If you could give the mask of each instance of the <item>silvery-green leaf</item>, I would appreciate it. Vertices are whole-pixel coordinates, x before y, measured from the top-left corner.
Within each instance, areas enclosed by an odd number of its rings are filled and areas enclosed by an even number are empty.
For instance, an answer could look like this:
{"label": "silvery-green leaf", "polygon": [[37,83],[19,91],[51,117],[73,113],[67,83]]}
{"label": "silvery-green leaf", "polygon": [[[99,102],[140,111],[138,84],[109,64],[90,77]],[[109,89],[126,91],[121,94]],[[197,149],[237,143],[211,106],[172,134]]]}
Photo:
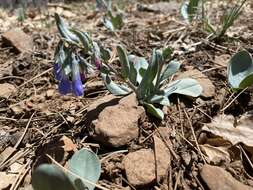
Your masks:
{"label": "silvery-green leaf", "polygon": [[89,49],[90,51],[91,43],[90,45],[91,41],[91,40],[88,34],[84,32],[77,30],[71,30],[79,39],[79,40],[83,46],[86,54],[87,52],[88,54]]}
{"label": "silvery-green leaf", "polygon": [[78,43],[79,41],[78,37],[74,34],[71,32],[69,27],[60,16],[56,13],[55,14],[55,18],[56,22],[59,32],[63,38],[67,39],[65,40],[73,41]]}
{"label": "silvery-green leaf", "polygon": [[233,89],[243,89],[253,84],[253,63],[251,55],[246,51],[245,50],[237,53],[233,56],[229,62],[228,69],[228,79],[229,83]]}
{"label": "silvery-green leaf", "polygon": [[146,107],[147,111],[147,112],[156,117],[162,120],[164,119],[164,114],[162,110],[158,108],[157,109],[154,105],[144,102],[144,106]]}
{"label": "silvery-green leaf", "polygon": [[73,60],[72,56],[72,52],[70,52],[67,48],[65,52],[66,57],[62,66],[63,70],[65,74],[65,75],[69,75],[72,71],[72,64]]}
{"label": "silvery-green leaf", "polygon": [[105,27],[111,31],[114,31],[115,30],[114,27],[113,23],[110,21],[112,20],[110,20],[106,17],[103,18],[103,22],[105,26]]}
{"label": "silvery-green leaf", "polygon": [[107,74],[101,73],[101,76],[106,86],[106,87],[109,91],[111,93],[115,95],[125,95],[130,93],[132,91],[126,87],[124,87],[121,85],[116,84],[115,82],[111,80],[111,77]]}
{"label": "silvery-green leaf", "polygon": [[125,78],[128,78],[130,71],[130,66],[128,58],[126,51],[122,46],[118,45],[116,48],[118,56],[119,57],[122,69],[121,74],[122,72],[122,76]]}
{"label": "silvery-green leaf", "polygon": [[149,102],[154,103],[161,104],[159,105],[169,106],[170,104],[170,102],[167,96],[163,95],[154,95],[149,101]]}
{"label": "silvery-green leaf", "polygon": [[186,21],[191,22],[196,15],[197,11],[198,11],[198,7],[199,3],[200,0],[189,0],[189,2],[186,1],[186,3],[185,1],[181,7],[181,13],[183,17]]}
{"label": "silvery-green leaf", "polygon": [[107,14],[107,16],[103,18],[103,22],[106,27],[110,30],[112,31],[121,29],[122,28],[124,24],[123,19],[123,15],[120,13],[116,13],[114,16],[111,11],[108,11]]}
{"label": "silvery-green leaf", "polygon": [[100,48],[98,44],[99,43],[94,42],[92,43],[93,45],[93,53],[97,54],[95,55],[99,57],[101,56]]}
{"label": "silvery-green leaf", "polygon": [[183,2],[183,3],[180,10],[181,12],[181,14],[186,21],[189,22],[190,18],[189,20],[188,9],[188,4],[189,6],[188,2]]}
{"label": "silvery-green leaf", "polygon": [[[76,175],[79,176],[82,182],[89,190],[93,190],[95,188],[92,184],[85,182],[87,181],[82,180],[82,178],[94,184],[96,184],[100,176],[101,170],[101,164],[99,159],[96,154],[91,151],[87,149],[82,149],[75,153],[69,161],[69,170]],[[78,182],[77,179],[80,179],[69,172],[68,175],[71,180],[74,184]],[[80,183],[78,183],[78,186],[80,186]]]}
{"label": "silvery-green leaf", "polygon": [[168,47],[164,48],[162,53],[164,60],[170,59],[173,51],[172,48]]}
{"label": "silvery-green leaf", "polygon": [[159,65],[159,56],[156,50],[153,50],[152,59],[152,60],[147,69],[139,86],[137,90],[138,92],[137,98],[138,97],[140,99],[146,99],[144,98],[150,94],[147,94],[151,91],[150,87],[154,86],[153,82],[157,74],[158,69]]}
{"label": "silvery-green leaf", "polygon": [[186,79],[182,79],[174,81],[171,83],[164,89],[166,96],[169,96],[171,94],[180,94],[188,96],[197,97],[201,94],[203,90],[199,83],[194,79],[188,78],[184,78]]}
{"label": "silvery-green leaf", "polygon": [[145,58],[136,56],[134,55],[129,55],[128,57],[130,65],[130,77],[129,77],[131,82],[136,85],[138,84],[136,83],[140,84],[143,76],[141,72],[145,72],[146,71],[148,67],[148,63]]}
{"label": "silvery-green leaf", "polygon": [[64,45],[62,41],[60,41],[57,46],[56,50],[55,51],[55,63],[59,64],[61,66],[63,65],[67,55],[66,56],[66,51],[64,47]]}
{"label": "silvery-green leaf", "polygon": [[102,58],[104,62],[108,62],[110,60],[111,56],[111,51],[109,49],[105,48],[102,46],[100,46],[100,48],[101,58]]}
{"label": "silvery-green leaf", "polygon": [[165,65],[166,67],[163,72],[161,77],[161,81],[162,83],[165,79],[166,80],[178,71],[180,67],[180,63],[174,60],[175,61],[171,61],[168,65]]}
{"label": "silvery-green leaf", "polygon": [[32,185],[34,190],[76,190],[74,186],[66,174],[60,169],[56,166],[51,164],[42,164],[33,172],[32,179]]}

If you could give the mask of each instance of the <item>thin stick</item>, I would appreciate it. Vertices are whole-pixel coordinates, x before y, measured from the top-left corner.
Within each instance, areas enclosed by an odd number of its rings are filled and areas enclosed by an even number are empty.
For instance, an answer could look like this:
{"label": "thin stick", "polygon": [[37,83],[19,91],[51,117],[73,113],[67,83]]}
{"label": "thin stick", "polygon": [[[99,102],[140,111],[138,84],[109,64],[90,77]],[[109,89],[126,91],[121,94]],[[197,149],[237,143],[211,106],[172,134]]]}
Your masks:
{"label": "thin stick", "polygon": [[13,183],[10,189],[10,190],[14,190],[18,189],[18,187],[23,179],[30,169],[29,165],[31,164],[31,159],[22,169],[19,174],[18,178],[16,179],[15,183]]}
{"label": "thin stick", "polygon": [[107,159],[111,157],[112,155],[117,154],[127,153],[129,151],[127,150],[118,150],[120,151],[116,151],[111,153],[100,159],[101,162],[103,162]]}
{"label": "thin stick", "polygon": [[232,100],[229,104],[226,104],[228,105],[224,107],[221,111],[222,112],[224,112],[227,108],[231,106],[234,101],[244,92],[248,89],[248,87],[244,89],[233,99]]}
{"label": "thin stick", "polygon": [[35,113],[34,111],[33,113],[28,121],[24,131],[22,135],[19,139],[17,143],[15,144],[14,149],[17,149],[19,145],[22,141],[25,136],[26,133],[30,124],[33,117]]}
{"label": "thin stick", "polygon": [[53,70],[53,68],[49,68],[49,69],[45,71],[38,75],[37,75],[34,77],[25,82],[19,86],[17,87],[20,88],[27,84],[40,77],[49,72]]}
{"label": "thin stick", "polygon": [[204,163],[206,164],[206,162],[204,158],[203,153],[202,153],[198,143],[197,140],[193,127],[188,114],[187,113],[185,109],[184,110],[185,114],[187,118],[189,124],[191,128],[194,139],[195,142],[199,153],[201,156]]}

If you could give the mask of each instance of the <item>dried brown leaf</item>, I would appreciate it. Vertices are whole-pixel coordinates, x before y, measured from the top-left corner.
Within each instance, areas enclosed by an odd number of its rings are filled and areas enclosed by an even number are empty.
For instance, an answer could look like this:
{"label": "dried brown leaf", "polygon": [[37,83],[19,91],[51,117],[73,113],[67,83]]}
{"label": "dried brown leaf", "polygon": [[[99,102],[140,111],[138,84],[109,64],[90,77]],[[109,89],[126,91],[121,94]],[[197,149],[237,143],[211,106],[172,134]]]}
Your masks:
{"label": "dried brown leaf", "polygon": [[230,163],[231,159],[230,160],[230,155],[228,151],[228,148],[230,147],[216,147],[206,144],[202,145],[200,145],[201,150],[202,150],[209,160],[211,162],[215,164],[215,165],[221,163],[223,161],[227,162],[225,163]]}
{"label": "dried brown leaf", "polygon": [[204,131],[208,131],[217,136],[223,137],[224,139],[229,141],[230,142],[234,145],[239,144],[237,143],[242,143],[248,146],[252,147],[253,145],[253,115],[251,114],[244,114],[237,122],[234,117],[230,115],[221,115],[214,118],[213,122],[206,124],[203,128]]}

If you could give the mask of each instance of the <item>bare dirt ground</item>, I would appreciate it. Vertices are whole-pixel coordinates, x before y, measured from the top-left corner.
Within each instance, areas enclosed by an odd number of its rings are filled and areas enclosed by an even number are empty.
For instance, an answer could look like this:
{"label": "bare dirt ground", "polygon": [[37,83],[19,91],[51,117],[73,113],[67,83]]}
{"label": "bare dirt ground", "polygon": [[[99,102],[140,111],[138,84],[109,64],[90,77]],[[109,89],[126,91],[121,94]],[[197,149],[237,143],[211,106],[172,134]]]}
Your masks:
{"label": "bare dirt ground", "polygon": [[[170,1],[168,6],[157,7],[157,1],[141,1],[142,5],[149,6],[151,10],[139,9],[137,5],[140,1],[129,1],[117,2],[119,7],[123,11],[125,24],[122,30],[113,33],[108,31],[101,22],[102,14],[95,11],[95,2],[87,2],[64,4],[49,4],[48,8],[40,11],[31,8],[27,10],[24,22],[18,22],[15,12],[0,10],[0,31],[2,37],[0,43],[0,188],[7,189],[30,189],[31,177],[34,167],[43,162],[50,162],[44,154],[48,154],[64,166],[75,150],[86,146],[97,153],[102,163],[102,173],[98,183],[108,189],[170,189],[226,189],[253,189],[253,152],[251,131],[235,144],[222,134],[218,135],[203,127],[212,122],[216,125],[225,125],[228,120],[214,117],[224,114],[232,116],[237,119],[253,110],[253,98],[251,89],[239,93],[233,93],[229,87],[227,80],[227,63],[231,56],[240,49],[245,49],[252,53],[253,49],[252,25],[253,21],[253,4],[250,0],[245,6],[243,13],[221,41],[217,42],[205,40],[208,35],[199,24],[188,25],[184,22],[179,13],[180,3]],[[129,142],[121,141],[122,146],[107,145],[106,139],[102,140],[93,137],[93,130],[87,121],[91,119],[90,106],[109,94],[96,74],[87,77],[84,97],[63,96],[59,94],[57,84],[52,71],[54,60],[54,51],[59,39],[53,16],[56,11],[71,25],[91,33],[94,40],[102,43],[107,47],[112,47],[119,43],[124,44],[128,52],[149,58],[153,48],[161,48],[165,46],[171,46],[174,50],[173,56],[182,63],[179,75],[187,75],[199,80],[204,89],[202,96],[194,100],[179,96],[172,96],[172,105],[164,110],[166,114],[164,121],[160,121],[148,115],[144,115],[137,123],[138,128],[136,137],[133,131],[125,131],[129,135],[133,135],[134,139]],[[207,2],[208,14],[216,25],[219,21],[219,16],[223,11],[232,6],[233,1],[216,1]],[[14,44],[7,43],[6,31],[20,28]],[[34,51],[24,51],[27,46],[32,46]],[[250,120],[249,126],[253,127],[253,120]],[[240,134],[235,132],[235,136],[239,138]],[[124,116],[118,119],[124,120]],[[115,67],[119,66],[114,62]]]}

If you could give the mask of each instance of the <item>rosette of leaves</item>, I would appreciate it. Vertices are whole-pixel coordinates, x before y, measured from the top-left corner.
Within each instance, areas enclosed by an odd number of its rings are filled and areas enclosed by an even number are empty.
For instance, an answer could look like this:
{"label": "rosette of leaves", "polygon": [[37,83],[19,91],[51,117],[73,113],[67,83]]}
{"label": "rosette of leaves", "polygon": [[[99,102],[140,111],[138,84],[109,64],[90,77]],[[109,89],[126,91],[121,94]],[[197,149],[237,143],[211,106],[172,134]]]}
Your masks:
{"label": "rosette of leaves", "polygon": [[[149,113],[155,116],[160,119],[164,119],[164,114],[162,110],[161,111],[161,106],[166,106],[170,105],[169,96],[173,94],[180,94],[195,97],[199,96],[202,92],[202,88],[195,79],[187,78],[173,81],[169,83],[167,82],[179,69],[180,65],[177,61],[173,60],[166,64],[166,60],[172,59],[171,58],[172,49],[168,48],[164,49],[163,51],[159,50],[153,50],[151,61],[152,62],[148,63],[145,58],[132,55],[127,55],[126,51],[120,44],[117,48],[117,52],[121,65],[121,73],[119,73],[112,68],[107,64],[102,67],[101,71],[101,75],[107,88],[112,94],[117,95],[124,95],[128,94],[132,92],[136,93],[137,98],[140,104],[144,105]],[[114,77],[122,79],[119,83],[114,82]]]}
{"label": "rosette of leaves", "polygon": [[251,55],[245,50],[244,50],[235,54],[230,60],[228,66],[228,80],[230,85],[234,91],[237,91],[242,90],[253,85],[253,60]]}
{"label": "rosette of leaves", "polygon": [[34,172],[32,176],[32,185],[35,190],[89,190],[93,190],[100,176],[101,170],[101,164],[96,154],[91,151],[87,149],[82,149],[75,153],[70,160],[68,164],[68,170],[62,170],[62,168],[56,165],[50,164],[43,164],[38,167]]}

